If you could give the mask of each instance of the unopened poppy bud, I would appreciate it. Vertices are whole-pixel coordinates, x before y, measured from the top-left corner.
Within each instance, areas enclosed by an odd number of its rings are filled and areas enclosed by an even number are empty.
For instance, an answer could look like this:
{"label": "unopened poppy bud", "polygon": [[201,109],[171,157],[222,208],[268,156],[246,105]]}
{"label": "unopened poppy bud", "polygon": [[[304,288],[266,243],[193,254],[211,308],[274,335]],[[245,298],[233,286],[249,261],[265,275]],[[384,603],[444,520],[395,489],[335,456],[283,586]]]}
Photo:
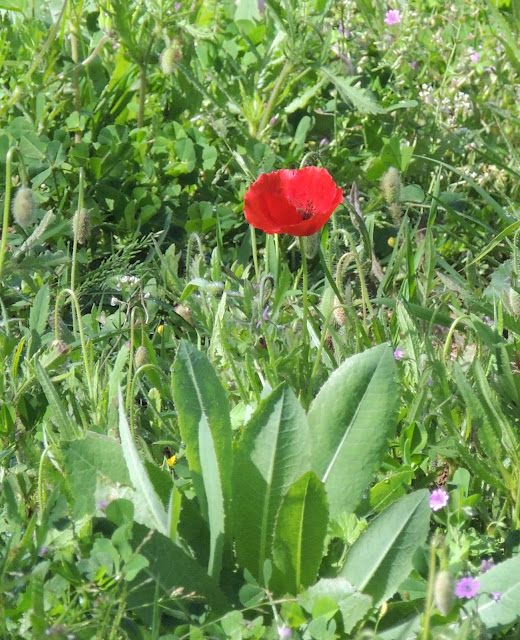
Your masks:
{"label": "unopened poppy bud", "polygon": [[141,345],[139,346],[134,355],[134,363],[137,369],[148,363],[149,360],[147,348]]}
{"label": "unopened poppy bud", "polygon": [[162,412],[161,411],[162,403],[162,399],[161,394],[157,388],[153,387],[149,392],[148,397],[150,403],[154,406],[158,413]]}
{"label": "unopened poppy bud", "polygon": [[319,248],[321,236],[321,231],[316,233],[309,236],[304,236],[303,241],[305,255],[309,260],[314,258],[317,255]]}
{"label": "unopened poppy bud", "polygon": [[337,296],[334,296],[333,307],[333,317],[335,322],[337,326],[341,327],[345,325],[347,321],[347,315],[344,308],[339,300]]}
{"label": "unopened poppy bud", "polygon": [[162,72],[166,75],[170,75],[174,72],[176,67],[176,63],[180,60],[181,56],[181,48],[177,42],[172,42],[168,47],[164,49],[160,55],[159,62],[160,67]]}
{"label": "unopened poppy bud", "polygon": [[450,572],[446,570],[441,570],[436,577],[434,587],[434,601],[436,606],[443,616],[448,615],[453,605],[455,599],[454,580]]}
{"label": "unopened poppy bud", "polygon": [[394,167],[390,167],[384,175],[381,181],[381,187],[384,197],[390,208],[396,222],[400,223],[400,213],[399,204],[401,193],[401,182],[398,170]]}
{"label": "unopened poppy bud", "polygon": [[192,310],[187,307],[181,304],[180,304],[175,307],[174,311],[179,315],[187,322],[190,324],[193,324],[192,317]]}
{"label": "unopened poppy bud", "polygon": [[512,312],[515,317],[520,317],[520,295],[515,289],[511,288],[509,291],[509,302]]}
{"label": "unopened poppy bud", "polygon": [[399,202],[401,191],[401,182],[398,170],[394,167],[390,167],[383,176],[381,183],[381,187],[385,200],[389,205],[398,204]]}
{"label": "unopened poppy bud", "polygon": [[12,204],[12,211],[14,220],[20,227],[25,228],[29,227],[33,223],[34,203],[33,191],[28,187],[22,185],[17,191]]}
{"label": "unopened poppy bud", "polygon": [[89,212],[86,208],[82,208],[77,210],[74,216],[73,221],[73,230],[79,244],[85,244],[90,234],[91,227],[90,224]]}

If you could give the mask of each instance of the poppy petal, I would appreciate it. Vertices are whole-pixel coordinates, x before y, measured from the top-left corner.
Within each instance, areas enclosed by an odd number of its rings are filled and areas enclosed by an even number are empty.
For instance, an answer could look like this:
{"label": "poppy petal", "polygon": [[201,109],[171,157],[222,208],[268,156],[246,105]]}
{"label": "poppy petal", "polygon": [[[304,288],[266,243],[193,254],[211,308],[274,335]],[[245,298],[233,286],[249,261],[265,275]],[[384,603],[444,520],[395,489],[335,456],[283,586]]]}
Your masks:
{"label": "poppy petal", "polygon": [[327,170],[314,167],[306,167],[299,170],[285,169],[262,175],[250,186],[245,197],[244,213],[248,223],[270,234],[285,233],[296,236],[306,236],[314,234],[323,227],[343,198],[343,193],[335,184]]}

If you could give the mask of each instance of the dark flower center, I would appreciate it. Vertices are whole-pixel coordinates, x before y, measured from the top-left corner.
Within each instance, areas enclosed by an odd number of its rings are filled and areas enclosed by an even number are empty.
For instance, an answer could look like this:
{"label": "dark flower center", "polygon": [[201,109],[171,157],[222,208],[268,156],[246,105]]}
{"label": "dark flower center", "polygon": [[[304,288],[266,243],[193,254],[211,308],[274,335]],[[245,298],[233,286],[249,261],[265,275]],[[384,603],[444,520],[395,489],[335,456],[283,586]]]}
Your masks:
{"label": "dark flower center", "polygon": [[309,200],[304,204],[297,202],[293,203],[296,208],[298,213],[302,218],[302,220],[307,220],[311,218],[316,213],[314,207],[313,203]]}

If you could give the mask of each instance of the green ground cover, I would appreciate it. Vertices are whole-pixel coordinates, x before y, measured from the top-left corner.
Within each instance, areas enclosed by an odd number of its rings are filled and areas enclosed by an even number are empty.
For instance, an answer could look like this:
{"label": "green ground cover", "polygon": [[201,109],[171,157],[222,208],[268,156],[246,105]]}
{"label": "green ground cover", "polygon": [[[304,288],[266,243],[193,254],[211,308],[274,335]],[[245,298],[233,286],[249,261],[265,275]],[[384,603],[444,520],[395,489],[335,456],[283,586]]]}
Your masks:
{"label": "green ground cover", "polygon": [[150,639],[255,638],[411,640],[520,639],[520,265],[519,150],[520,3],[516,0],[392,0],[179,0],[0,0],[0,211],[0,638]]}

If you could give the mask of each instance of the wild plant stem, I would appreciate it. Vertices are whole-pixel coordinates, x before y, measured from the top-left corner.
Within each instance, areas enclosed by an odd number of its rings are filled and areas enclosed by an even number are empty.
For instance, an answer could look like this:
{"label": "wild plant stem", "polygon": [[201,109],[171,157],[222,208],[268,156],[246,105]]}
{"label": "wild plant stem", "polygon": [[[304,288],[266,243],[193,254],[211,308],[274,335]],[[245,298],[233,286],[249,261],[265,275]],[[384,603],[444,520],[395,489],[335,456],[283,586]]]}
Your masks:
{"label": "wild plant stem", "polygon": [[430,621],[433,607],[433,598],[436,569],[436,559],[437,537],[434,537],[431,543],[430,552],[430,557],[427,591],[425,603],[425,610],[423,626],[422,640],[428,640],[429,636]]}
{"label": "wild plant stem", "polygon": [[139,101],[138,120],[137,125],[139,129],[143,126],[144,116],[145,101],[146,91],[146,66],[142,65],[140,68],[139,79],[140,77],[139,90]]}
{"label": "wild plant stem", "polygon": [[270,117],[284,83],[287,76],[292,70],[293,66],[292,62],[287,60],[271,92],[271,94],[265,109],[263,116],[257,129],[257,134],[260,134],[265,128]]}
{"label": "wild plant stem", "polygon": [[59,316],[61,299],[66,294],[70,295],[72,302],[71,306],[76,315],[80,339],[83,360],[86,378],[89,391],[90,400],[95,403],[94,390],[92,376],[92,370],[87,350],[87,345],[83,328],[81,313],[79,302],[75,293],[72,289],[64,289],[57,295],[55,306],[55,337],[57,341],[60,339],[59,324]]}
{"label": "wild plant stem", "polygon": [[77,251],[79,228],[79,214],[84,206],[84,172],[83,168],[79,168],[79,189],[77,211],[73,218],[73,247],[71,271],[71,290],[75,291],[75,281],[77,262]]}
{"label": "wild plant stem", "polygon": [[17,149],[16,147],[11,147],[6,156],[6,175],[4,203],[4,209],[2,227],[2,234],[0,248],[0,277],[1,279],[7,244],[7,231],[9,223],[10,204],[11,196],[11,166],[12,158]]}
{"label": "wild plant stem", "polygon": [[253,262],[255,271],[255,276],[257,283],[260,278],[259,274],[258,253],[255,228],[252,226],[250,226],[251,240],[253,258]]}
{"label": "wild plant stem", "polygon": [[[301,370],[304,374],[306,380],[307,378],[307,374],[309,350],[309,338],[307,322],[308,320],[308,269],[307,258],[305,252],[304,239],[301,235],[299,238],[299,243],[302,265],[302,312],[302,332],[303,354],[303,365]],[[303,394],[307,397],[309,397],[313,390],[307,389],[307,393]]]}

